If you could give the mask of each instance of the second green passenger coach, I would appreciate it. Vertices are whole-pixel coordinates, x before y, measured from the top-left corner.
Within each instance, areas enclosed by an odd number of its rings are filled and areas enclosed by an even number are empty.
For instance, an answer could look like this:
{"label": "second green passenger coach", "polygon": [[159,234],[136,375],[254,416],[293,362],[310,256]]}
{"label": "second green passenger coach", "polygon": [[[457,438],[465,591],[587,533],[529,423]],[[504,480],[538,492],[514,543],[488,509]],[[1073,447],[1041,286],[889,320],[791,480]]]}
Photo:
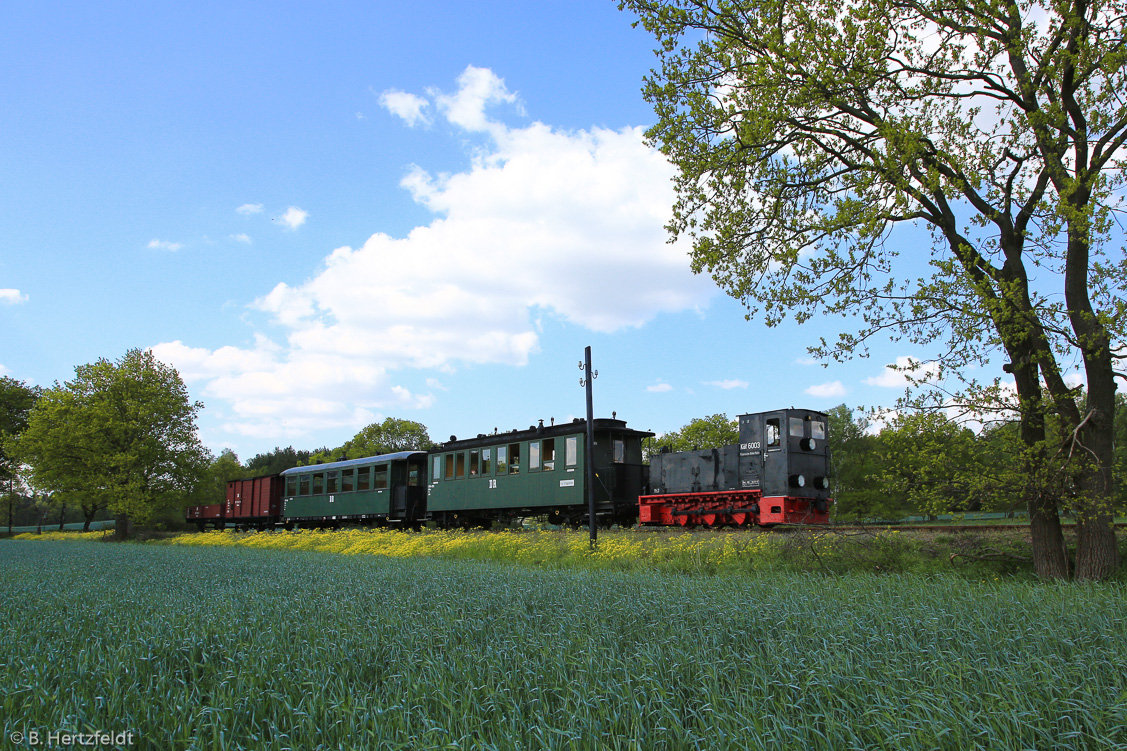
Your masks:
{"label": "second green passenger coach", "polygon": [[[473,439],[451,440],[428,452],[428,517],[443,527],[488,527],[495,522],[508,522],[518,517],[546,515],[550,523],[576,525],[585,524],[588,516],[586,435],[586,420],[577,419],[570,423],[535,427],[510,433],[480,434]],[[642,462],[642,440],[654,433],[628,429],[624,420],[594,419],[594,453],[596,516],[601,525],[633,523],[636,519],[638,494],[645,492],[647,467]]]}

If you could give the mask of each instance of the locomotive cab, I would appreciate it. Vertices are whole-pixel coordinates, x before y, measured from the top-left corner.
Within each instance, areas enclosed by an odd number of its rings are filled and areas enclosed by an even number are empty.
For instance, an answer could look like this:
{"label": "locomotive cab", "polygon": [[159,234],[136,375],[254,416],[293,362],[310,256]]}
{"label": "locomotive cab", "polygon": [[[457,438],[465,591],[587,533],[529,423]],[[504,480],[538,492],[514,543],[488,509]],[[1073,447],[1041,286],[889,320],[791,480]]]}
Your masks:
{"label": "locomotive cab", "polygon": [[761,490],[759,524],[791,522],[824,523],[828,519],[829,493],[829,451],[827,442],[826,417],[823,413],[796,409],[739,416],[739,472],[741,489]]}

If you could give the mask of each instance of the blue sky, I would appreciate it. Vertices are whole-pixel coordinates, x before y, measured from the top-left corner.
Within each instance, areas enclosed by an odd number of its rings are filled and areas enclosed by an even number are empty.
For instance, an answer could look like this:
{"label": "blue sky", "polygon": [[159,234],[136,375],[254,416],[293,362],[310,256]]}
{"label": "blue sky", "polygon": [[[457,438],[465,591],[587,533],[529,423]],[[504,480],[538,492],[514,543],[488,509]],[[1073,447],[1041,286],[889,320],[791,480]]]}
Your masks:
{"label": "blue sky", "polygon": [[0,321],[0,374],[44,385],[71,377],[75,366],[143,346],[177,367],[194,397],[206,403],[199,422],[202,439],[214,451],[231,446],[243,460],[275,446],[339,446],[366,423],[392,416],[421,421],[435,439],[573,418],[585,409],[577,365],[587,344],[594,349],[596,411],[660,433],[717,411],[733,415],[779,407],[892,404],[904,383],[884,365],[921,352],[879,342],[870,359],[824,368],[810,361],[805,350],[842,321],[768,329],[688,267],[687,246],[665,243],[673,170],[640,134],[654,119],[639,90],[653,62],[652,40],[609,0],[546,2],[428,3],[424,12],[401,3],[10,3],[0,35]]}

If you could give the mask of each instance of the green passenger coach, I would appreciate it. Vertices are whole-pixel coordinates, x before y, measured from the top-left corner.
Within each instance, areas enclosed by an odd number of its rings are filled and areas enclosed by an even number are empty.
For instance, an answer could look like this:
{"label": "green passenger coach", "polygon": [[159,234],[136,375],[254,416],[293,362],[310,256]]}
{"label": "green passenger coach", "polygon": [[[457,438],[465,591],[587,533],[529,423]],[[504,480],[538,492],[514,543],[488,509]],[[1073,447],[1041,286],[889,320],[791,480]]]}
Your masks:
{"label": "green passenger coach", "polygon": [[282,516],[287,526],[308,523],[337,526],[343,523],[383,523],[416,527],[426,516],[426,453],[422,451],[405,451],[384,455],[295,468],[284,471],[283,507]]}
{"label": "green passenger coach", "polygon": [[[546,515],[550,523],[578,525],[587,519],[586,421],[578,419],[566,424],[532,427],[527,430],[488,435],[480,434],[474,439],[452,440],[428,452],[427,516],[443,528],[484,526],[525,516]],[[654,434],[626,428],[626,422],[615,419],[594,420],[594,451],[596,514],[601,525],[633,523],[637,513],[637,498],[646,486],[646,466],[642,463],[642,440]]]}

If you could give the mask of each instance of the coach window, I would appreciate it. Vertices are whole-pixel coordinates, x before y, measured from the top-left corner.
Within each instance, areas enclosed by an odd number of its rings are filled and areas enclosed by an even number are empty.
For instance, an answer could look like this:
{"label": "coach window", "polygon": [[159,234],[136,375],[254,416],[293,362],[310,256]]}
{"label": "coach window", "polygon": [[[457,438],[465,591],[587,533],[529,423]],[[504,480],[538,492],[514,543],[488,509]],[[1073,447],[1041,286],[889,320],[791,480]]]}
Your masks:
{"label": "coach window", "polygon": [[577,452],[578,440],[575,436],[566,438],[566,462],[567,466],[575,466],[577,462]]}
{"label": "coach window", "polygon": [[520,443],[509,444],[509,461],[508,474],[518,474],[520,471]]}
{"label": "coach window", "polygon": [[481,474],[486,476],[490,475],[492,471],[491,462],[491,453],[492,451],[489,447],[481,450]]}
{"label": "coach window", "polygon": [[351,468],[341,471],[341,492],[350,492],[354,490],[354,479],[355,469]]}
{"label": "coach window", "polygon": [[508,469],[507,450],[505,446],[501,446],[496,448],[497,454],[497,474],[500,475],[506,474]]}
{"label": "coach window", "polygon": [[413,487],[421,485],[421,477],[425,472],[425,461],[416,461],[412,460],[408,466],[408,478],[407,485]]}
{"label": "coach window", "polygon": [[466,453],[461,451],[455,455],[456,459],[456,476],[463,479],[466,475]]}
{"label": "coach window", "polygon": [[374,467],[374,488],[378,490],[381,489],[386,489],[388,486],[388,467],[386,466]]}
{"label": "coach window", "polygon": [[285,494],[288,496],[292,496],[296,495],[297,487],[297,476],[291,475],[286,478],[286,487]]}
{"label": "coach window", "polygon": [[765,421],[765,429],[766,447],[770,448],[779,446],[781,438],[781,424],[779,418],[770,418]]}
{"label": "coach window", "polygon": [[540,453],[541,445],[539,441],[530,441],[528,445],[528,457],[529,455],[528,465],[529,471],[538,471],[540,468]]}
{"label": "coach window", "polygon": [[368,491],[371,487],[371,478],[370,480],[371,467],[365,466],[366,467],[361,467],[356,470],[356,489],[359,491]]}
{"label": "coach window", "polygon": [[310,495],[310,482],[311,476],[308,474],[304,474],[299,476],[299,495]]}
{"label": "coach window", "polygon": [[312,491],[313,495],[319,495],[324,493],[324,472],[313,473],[313,482]]}
{"label": "coach window", "polygon": [[480,452],[476,450],[469,451],[469,475],[472,477],[479,475],[480,457]]}
{"label": "coach window", "polygon": [[554,469],[554,439],[545,439],[542,443],[542,452],[543,468],[546,472]]}
{"label": "coach window", "polygon": [[800,417],[789,417],[789,435],[792,437],[803,437],[804,431],[804,420]]}
{"label": "coach window", "polygon": [[328,471],[326,474],[326,493],[335,493],[339,492],[338,475],[339,475],[338,471]]}
{"label": "coach window", "polygon": [[445,465],[444,478],[448,480],[455,478],[455,463],[453,454],[446,454],[444,458]]}
{"label": "coach window", "polygon": [[432,482],[438,482],[442,476],[442,457],[439,455],[434,455],[433,459]]}

